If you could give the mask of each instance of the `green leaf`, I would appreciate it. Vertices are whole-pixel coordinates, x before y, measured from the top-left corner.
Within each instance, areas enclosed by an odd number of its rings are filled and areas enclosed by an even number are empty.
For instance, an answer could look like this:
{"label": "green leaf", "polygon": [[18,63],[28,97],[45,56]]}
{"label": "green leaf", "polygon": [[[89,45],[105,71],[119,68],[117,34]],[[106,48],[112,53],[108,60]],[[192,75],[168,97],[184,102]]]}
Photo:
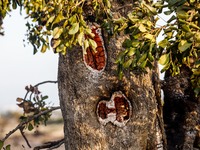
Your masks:
{"label": "green leaf", "polygon": [[155,41],[154,36],[151,34],[147,33],[144,37],[150,40]]}
{"label": "green leaf", "polygon": [[32,124],[30,123],[29,122],[28,129],[30,131],[32,131],[34,128]]}
{"label": "green leaf", "polygon": [[53,33],[53,37],[54,39],[58,39],[63,32],[63,28],[56,27],[55,29],[54,27]]}
{"label": "green leaf", "polygon": [[17,5],[16,0],[12,0],[12,8],[15,9],[17,8]]}
{"label": "green leaf", "polygon": [[47,26],[50,24],[48,23],[52,23],[55,18],[55,15],[54,15],[50,17],[47,22],[46,25]]}
{"label": "green leaf", "polygon": [[0,150],[3,148],[4,142],[0,140]]}
{"label": "green leaf", "polygon": [[185,11],[181,10],[179,11],[177,11],[177,16],[179,19],[183,19],[184,20],[188,18],[188,15]]}
{"label": "green leaf", "polygon": [[161,41],[158,43],[159,46],[163,48],[167,47],[167,46],[169,42],[167,39],[165,39]]}
{"label": "green leaf", "polygon": [[79,23],[73,23],[70,29],[69,30],[69,34],[72,35],[76,34],[78,32],[79,28]]}
{"label": "green leaf", "polygon": [[44,96],[43,95],[42,100],[48,99],[48,98],[47,94],[46,96]]}
{"label": "green leaf", "polygon": [[142,32],[146,32],[147,31],[145,26],[142,24],[140,24],[138,29]]}
{"label": "green leaf", "polygon": [[121,24],[124,23],[125,19],[124,17],[121,17],[117,19],[113,19],[113,23],[117,24]]}
{"label": "green leaf", "polygon": [[166,15],[170,15],[173,11],[171,10],[167,10],[169,11],[164,11],[165,16]]}
{"label": "green leaf", "polygon": [[83,50],[83,54],[87,54],[86,50],[87,50],[88,47],[89,49],[89,41],[88,40],[84,40],[83,44],[84,44]]}
{"label": "green leaf", "polygon": [[5,149],[6,150],[10,150],[11,145],[7,145]]}
{"label": "green leaf", "polygon": [[169,60],[170,60],[169,55],[170,57],[169,53],[162,55],[159,60],[159,62],[161,65],[165,65],[168,64]]}
{"label": "green leaf", "polygon": [[84,33],[82,32],[81,31],[77,37],[77,40],[79,45],[82,46],[83,44]]}
{"label": "green leaf", "polygon": [[178,45],[178,49],[181,51],[179,52],[183,52],[189,48],[192,44],[193,43],[189,43],[185,40],[181,40],[181,41]]}
{"label": "green leaf", "polygon": [[125,68],[129,68],[132,63],[132,61],[134,60],[131,59],[127,60],[127,61],[123,63],[123,67]]}
{"label": "green leaf", "polygon": [[190,31],[189,25],[185,24],[183,24],[182,27],[183,31],[187,32],[191,32]]}
{"label": "green leaf", "polygon": [[198,87],[194,89],[194,92],[197,97],[200,93],[200,88]]}
{"label": "green leaf", "polygon": [[162,73],[169,69],[170,65],[170,63],[168,63],[168,64],[164,66],[165,67],[161,70],[161,74]]}
{"label": "green leaf", "polygon": [[45,53],[48,47],[46,44],[43,44],[41,50],[42,53]]}
{"label": "green leaf", "polygon": [[127,28],[128,26],[128,24],[127,23],[123,23],[123,24],[119,29],[118,27],[118,31],[121,31]]}
{"label": "green leaf", "polygon": [[134,55],[136,51],[136,48],[130,47],[130,48],[127,54],[129,57]]}
{"label": "green leaf", "polygon": [[143,5],[154,15],[158,14],[157,13],[157,12],[156,8],[153,7],[143,2]]}
{"label": "green leaf", "polygon": [[133,41],[132,44],[133,47],[137,48],[140,44],[140,42],[138,41]]}
{"label": "green leaf", "polygon": [[195,69],[192,69],[193,74],[199,76],[200,76],[200,69],[193,68]]}
{"label": "green leaf", "polygon": [[116,63],[122,64],[124,61],[124,60],[126,53],[123,51],[119,53],[115,62]]}
{"label": "green leaf", "polygon": [[138,63],[143,63],[147,57],[147,53],[143,53],[145,54],[141,54],[143,55],[139,58]]}
{"label": "green leaf", "polygon": [[177,19],[175,15],[174,15],[166,22],[169,23],[174,20]]}
{"label": "green leaf", "polygon": [[126,48],[130,48],[132,45],[132,41],[129,39],[125,39],[123,43],[122,42],[122,47]]}
{"label": "green leaf", "polygon": [[97,44],[94,40],[90,39],[88,40],[90,47],[91,45],[92,49],[96,52]]}
{"label": "green leaf", "polygon": [[148,52],[148,58],[152,63],[154,60],[154,58],[151,52]]}
{"label": "green leaf", "polygon": [[141,68],[145,68],[147,63],[147,60],[144,60],[140,65]]}
{"label": "green leaf", "polygon": [[197,44],[198,43],[200,43],[200,32],[196,32],[195,36]]}

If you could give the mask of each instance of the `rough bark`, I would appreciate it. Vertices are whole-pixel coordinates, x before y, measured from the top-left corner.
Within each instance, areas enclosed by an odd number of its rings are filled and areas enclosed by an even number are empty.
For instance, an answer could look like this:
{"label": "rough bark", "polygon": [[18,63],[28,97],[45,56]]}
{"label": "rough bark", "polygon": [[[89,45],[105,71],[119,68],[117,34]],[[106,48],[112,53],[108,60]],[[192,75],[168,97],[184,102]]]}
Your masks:
{"label": "rough bark", "polygon": [[[148,70],[146,74],[136,70],[131,71],[127,70],[124,74],[123,79],[119,80],[117,73],[116,57],[123,49],[121,46],[125,36],[121,35],[108,41],[106,34],[104,37],[107,54],[107,64],[104,71],[98,73],[93,72],[85,66],[81,47],[75,47],[71,50],[68,51],[66,56],[60,56],[59,60],[58,77],[59,95],[61,108],[64,120],[65,148],[68,150],[113,150],[146,150],[163,149],[163,145],[165,145],[162,117],[162,112],[160,108],[160,91],[159,86],[157,69],[152,71]],[[105,102],[110,100],[114,92],[121,91],[130,102],[131,104],[132,110],[130,118],[124,127],[120,127],[110,122],[104,125],[98,121],[96,110],[99,102],[103,100]],[[113,9],[116,9],[117,13],[127,15],[130,5],[124,5],[119,6],[120,10],[116,8],[117,4],[112,2]],[[104,109],[108,111],[113,111],[110,109]]]}
{"label": "rough bark", "polygon": [[[83,150],[95,149],[104,150],[114,150],[123,149],[138,150],[151,149],[149,150],[157,149],[157,145],[162,147],[162,137],[157,120],[157,102],[154,87],[152,81],[152,72],[150,71],[146,74],[134,71],[131,72],[127,71],[124,75],[123,79],[119,80],[117,76],[117,67],[115,63],[117,53],[122,49],[121,45],[122,39],[114,39],[109,42],[107,49],[107,65],[105,71],[99,74],[92,72],[85,67],[82,57],[82,51],[80,47],[76,47],[72,51],[68,51],[67,56],[60,56],[59,60],[59,76],[58,74],[60,103],[64,120],[65,142],[65,148],[68,150],[74,150],[78,149]],[[128,98],[132,106],[132,112],[131,117],[125,127],[118,127],[110,123],[103,125],[97,120],[96,109],[97,105],[100,100],[109,100],[114,91],[122,91],[124,95]],[[155,134],[159,132],[159,137]]]}
{"label": "rough bark", "polygon": [[164,119],[166,126],[166,132],[168,144],[168,149],[171,150],[195,150],[200,149],[200,100],[199,98],[195,98],[193,90],[190,81],[190,77],[191,73],[187,67],[183,66],[181,69],[181,71],[180,75],[175,76],[171,76],[169,71],[166,72],[165,78],[165,82],[163,86],[164,94],[165,95],[164,102],[165,100],[164,109]]}

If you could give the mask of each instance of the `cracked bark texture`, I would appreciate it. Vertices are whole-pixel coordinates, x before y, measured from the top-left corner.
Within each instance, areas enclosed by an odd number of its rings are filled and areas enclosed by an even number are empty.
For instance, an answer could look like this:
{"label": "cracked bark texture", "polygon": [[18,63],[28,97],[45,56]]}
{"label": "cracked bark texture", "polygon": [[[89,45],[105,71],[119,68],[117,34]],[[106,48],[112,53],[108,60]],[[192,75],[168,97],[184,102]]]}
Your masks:
{"label": "cracked bark texture", "polygon": [[[58,80],[59,82],[59,91],[60,103],[64,120],[65,142],[65,146],[67,150],[95,150],[115,150],[122,149],[139,150],[148,149],[152,150],[157,148],[158,140],[156,135],[157,119],[156,115],[157,111],[157,101],[155,95],[154,87],[152,83],[152,75],[151,70],[146,74],[135,72],[126,72],[122,80],[119,80],[117,76],[117,67],[115,63],[117,53],[121,50],[121,43],[122,39],[112,39],[108,45],[107,49],[108,57],[107,66],[102,74],[93,73],[85,67],[82,58],[82,51],[80,47],[76,47],[73,51],[68,51],[67,56],[60,56]],[[105,127],[98,122],[96,114],[96,108],[99,101],[111,98],[112,93],[119,90],[123,92],[130,101],[133,109],[131,118],[124,128],[117,127],[110,123],[109,122]]]}
{"label": "cracked bark texture", "polygon": [[[125,36],[121,35],[110,40],[104,35],[104,40],[107,52],[107,64],[105,70],[101,73],[94,73],[86,67],[83,61],[83,56],[81,47],[74,47],[73,50],[69,50],[65,56],[60,55],[59,59],[58,78],[58,83],[60,103],[64,121],[65,149],[68,150],[146,150],[163,149],[162,146],[162,134],[157,115],[158,110],[157,99],[155,93],[153,77],[156,73],[152,71],[148,70],[146,74],[136,71],[126,71],[122,80],[119,80],[117,73],[117,66],[115,63],[117,55],[123,50],[121,46]],[[104,100],[109,100],[112,95],[115,91],[122,91],[124,95],[128,98],[132,106],[132,112],[130,120],[127,122],[125,127],[118,127],[110,123],[103,125],[97,120],[96,109],[99,101]],[[127,14],[127,7],[122,7],[123,9],[120,8],[121,13]],[[111,2],[113,7],[117,6],[115,2]],[[157,148],[159,144],[162,148]]]}
{"label": "cracked bark texture", "polygon": [[163,88],[164,93],[165,97],[164,99],[165,103],[164,108],[164,119],[167,138],[168,144],[168,149],[171,150],[196,150],[200,149],[200,98],[195,98],[193,90],[190,81],[190,77],[191,73],[189,69],[185,66],[183,66],[180,70],[180,75],[177,75],[172,77],[169,72],[169,71],[166,72],[165,77],[165,82],[162,88]]}

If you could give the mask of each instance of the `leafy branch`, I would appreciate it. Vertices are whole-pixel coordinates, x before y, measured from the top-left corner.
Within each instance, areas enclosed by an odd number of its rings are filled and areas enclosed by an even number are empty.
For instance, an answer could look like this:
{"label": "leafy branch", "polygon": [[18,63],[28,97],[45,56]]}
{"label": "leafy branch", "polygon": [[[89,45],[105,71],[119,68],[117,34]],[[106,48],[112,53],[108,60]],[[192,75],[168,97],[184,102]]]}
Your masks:
{"label": "leafy branch", "polygon": [[[55,110],[61,109],[60,108],[60,106],[56,106],[58,107],[52,107],[50,108],[51,109],[45,110],[39,113],[32,116],[30,116],[24,120],[19,123],[15,128],[8,133],[6,135],[2,140],[0,140],[1,142],[5,142],[5,140],[6,140],[14,133],[18,130],[20,130],[21,134],[22,133],[22,129],[24,129],[24,125],[28,125],[27,124],[35,119],[36,119],[41,116],[49,113]],[[29,146],[31,145],[29,144],[28,144]],[[24,136],[23,133],[22,135]]]}
{"label": "leafy branch", "polygon": [[[25,135],[24,130],[27,129],[30,131],[36,126],[40,125],[40,123],[42,123],[46,124],[47,120],[50,118],[51,114],[51,112],[56,110],[60,109],[60,106],[54,107],[52,107],[46,106],[46,102],[43,100],[45,100],[49,97],[47,96],[42,96],[41,93],[38,88],[41,85],[48,83],[57,83],[57,81],[43,81],[45,82],[41,82],[33,86],[26,86],[25,88],[27,92],[26,93],[24,99],[20,98],[17,98],[17,101],[21,103],[17,104],[20,108],[23,108],[24,112],[24,113],[20,118],[21,122],[12,130],[8,133],[6,135],[3,139],[0,140],[0,149],[3,148],[4,142],[14,133],[18,130],[19,130],[22,136],[26,142],[29,147],[31,148],[31,146],[28,140]],[[61,145],[62,141],[58,142],[51,142],[52,144],[48,146],[51,146],[52,147],[57,145]],[[8,144],[5,149],[10,149],[10,147]],[[37,149],[41,148],[38,145]],[[30,94],[29,98],[27,98],[29,94]],[[30,113],[33,113],[31,116]]]}

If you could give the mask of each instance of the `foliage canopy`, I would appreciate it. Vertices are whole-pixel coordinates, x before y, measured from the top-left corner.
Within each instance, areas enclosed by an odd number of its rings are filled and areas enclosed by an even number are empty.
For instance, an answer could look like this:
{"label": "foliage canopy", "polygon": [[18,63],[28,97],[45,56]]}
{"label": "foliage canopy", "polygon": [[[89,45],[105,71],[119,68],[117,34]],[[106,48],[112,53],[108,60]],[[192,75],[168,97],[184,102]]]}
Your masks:
{"label": "foliage canopy", "polygon": [[[122,78],[123,70],[128,69],[139,69],[144,70],[148,67],[152,69],[154,60],[158,60],[164,67],[162,71],[170,70],[172,75],[176,75],[180,73],[180,69],[184,64],[192,71],[191,80],[196,96],[198,96],[200,92],[200,80],[199,78],[200,72],[200,5],[199,0],[180,0],[176,1],[172,0],[158,0],[155,2],[148,0],[130,1],[130,5],[125,6],[121,0],[122,5],[115,8],[117,6],[111,6],[112,0],[37,0],[2,0],[0,3],[0,25],[2,25],[3,18],[6,16],[7,12],[18,7],[22,9],[26,10],[27,18],[32,21],[27,21],[27,39],[33,46],[34,54],[39,50],[44,53],[51,46],[56,53],[66,54],[67,50],[76,45],[84,46],[85,49],[90,46],[96,48],[93,39],[84,39],[84,35],[94,36],[88,24],[91,21],[97,22],[107,33],[110,38],[118,34],[127,34],[127,39],[125,39],[122,45],[124,49],[119,55],[116,61],[118,65],[119,76]],[[156,23],[159,18],[161,13],[172,16],[164,26],[156,26]],[[115,15],[113,10],[122,9],[120,8],[127,7],[131,8],[129,13],[126,15]],[[158,43],[157,38],[161,31],[164,31],[164,39]],[[164,12],[164,8],[168,8],[168,10]]]}

